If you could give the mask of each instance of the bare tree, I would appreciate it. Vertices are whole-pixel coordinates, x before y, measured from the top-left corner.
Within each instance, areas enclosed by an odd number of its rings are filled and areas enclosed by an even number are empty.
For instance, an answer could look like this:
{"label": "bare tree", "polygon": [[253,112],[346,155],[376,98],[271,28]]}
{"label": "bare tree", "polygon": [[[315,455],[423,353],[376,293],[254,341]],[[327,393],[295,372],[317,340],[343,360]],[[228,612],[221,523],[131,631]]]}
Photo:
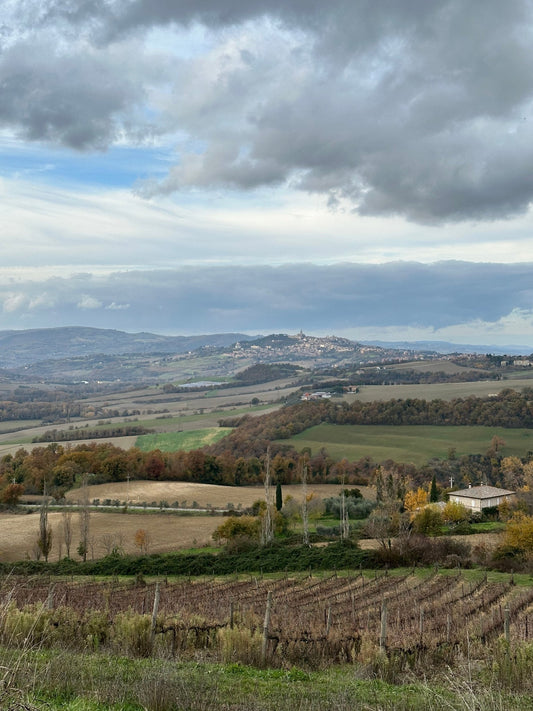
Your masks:
{"label": "bare tree", "polygon": [[48,510],[49,504],[48,497],[46,493],[46,483],[44,487],[43,500],[40,511],[40,516],[39,533],[37,541],[37,545],[46,562],[48,561],[48,557],[52,547],[52,530],[48,523]]}
{"label": "bare tree", "polygon": [[303,545],[308,546],[310,545],[309,533],[308,512],[307,478],[307,460],[304,460],[302,464],[302,474],[301,478],[302,482],[302,511],[303,533]]}
{"label": "bare tree", "polygon": [[100,541],[103,549],[106,556],[111,555],[112,551],[115,546],[115,535],[108,533],[101,535]]}
{"label": "bare tree", "polygon": [[340,534],[341,540],[347,540],[349,537],[349,523],[346,502],[345,479],[345,470],[343,466],[342,469],[341,486],[342,486],[341,493],[341,506],[340,529]]}
{"label": "bare tree", "polygon": [[265,496],[266,508],[262,523],[262,527],[261,542],[264,544],[269,544],[273,539],[273,525],[271,505],[271,494],[270,457],[270,449],[268,447],[265,466],[265,477],[264,481],[265,487]]}
{"label": "bare tree", "polygon": [[89,543],[90,516],[88,484],[88,473],[84,473],[82,480],[80,508],[80,542],[78,548],[78,552],[85,562],[87,558]]}
{"label": "bare tree", "polygon": [[70,558],[70,554],[72,542],[72,511],[62,511],[62,528],[63,540],[66,548],[66,552],[67,558]]}

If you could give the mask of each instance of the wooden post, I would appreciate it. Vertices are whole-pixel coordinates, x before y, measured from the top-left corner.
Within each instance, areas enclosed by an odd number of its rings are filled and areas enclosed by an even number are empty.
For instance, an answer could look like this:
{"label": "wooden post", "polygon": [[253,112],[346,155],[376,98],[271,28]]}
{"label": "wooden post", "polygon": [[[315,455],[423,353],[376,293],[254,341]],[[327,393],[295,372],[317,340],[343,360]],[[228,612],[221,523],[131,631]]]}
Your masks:
{"label": "wooden post", "polygon": [[447,614],[447,618],[446,635],[446,640],[448,644],[450,642],[451,632],[451,618],[450,614]]}
{"label": "wooden post", "polygon": [[419,616],[419,627],[420,641],[422,642],[424,630],[424,610],[421,606]]}
{"label": "wooden post", "polygon": [[154,598],[151,626],[151,644],[153,645],[155,638],[157,617],[159,604],[160,594],[160,589],[159,582],[156,583]]}
{"label": "wooden post", "polygon": [[270,617],[272,600],[272,592],[268,590],[263,630],[262,652],[261,657],[263,665],[266,660],[268,640],[268,630],[270,621]]}
{"label": "wooden post", "polygon": [[507,643],[510,643],[510,609],[508,604],[507,604],[504,609],[504,628],[505,638]]}
{"label": "wooden post", "polygon": [[383,599],[381,609],[381,624],[379,646],[382,652],[385,648],[386,644],[387,630],[387,601]]}
{"label": "wooden post", "polygon": [[234,603],[235,602],[231,601],[230,606],[230,629],[233,629],[234,627]]}
{"label": "wooden post", "polygon": [[331,606],[328,606],[327,610],[326,625],[326,636],[328,636],[330,631],[331,625]]}

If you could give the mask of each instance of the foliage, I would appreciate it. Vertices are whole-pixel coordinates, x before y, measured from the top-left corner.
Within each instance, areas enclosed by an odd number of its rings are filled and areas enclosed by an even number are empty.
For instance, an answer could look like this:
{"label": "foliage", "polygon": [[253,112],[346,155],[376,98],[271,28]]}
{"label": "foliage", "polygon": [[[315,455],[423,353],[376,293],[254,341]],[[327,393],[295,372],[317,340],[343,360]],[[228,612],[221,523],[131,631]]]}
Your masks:
{"label": "foliage", "polygon": [[71,429],[67,430],[63,429],[56,429],[48,430],[41,435],[36,436],[32,440],[33,443],[58,442],[73,441],[81,439],[94,439],[115,437],[136,436],[145,435],[154,431],[143,426],[135,425],[129,425],[127,426],[118,426],[99,429],[83,429],[83,433],[81,436],[79,430]]}
{"label": "foliage", "polygon": [[276,541],[270,545],[261,547],[257,544],[243,552],[226,550],[221,553],[184,553],[137,555],[110,555],[98,560],[88,560],[84,562],[66,559],[48,564],[43,561],[27,560],[14,563],[0,563],[0,573],[6,574],[13,573],[27,575],[46,574],[57,575],[129,575],[134,576],[140,573],[144,575],[224,575],[239,572],[265,572],[339,569],[363,566],[373,567],[374,555],[373,551],[363,551],[349,542],[336,542],[320,548],[289,544]]}
{"label": "foliage", "polygon": [[[359,500],[349,497],[345,497],[344,503],[348,518],[353,519],[363,519],[367,518],[374,508],[376,504],[372,501],[363,499]],[[325,510],[326,515],[329,515],[339,519],[341,518],[342,501],[340,496],[335,497],[329,497],[324,500]]]}
{"label": "foliage", "polygon": [[4,504],[11,506],[16,506],[20,498],[24,491],[24,487],[22,484],[10,483],[3,489],[0,495],[0,501]]}
{"label": "foliage", "polygon": [[448,501],[442,510],[442,518],[445,523],[457,524],[469,520],[471,515],[468,509],[463,504],[451,501]]}
{"label": "foliage", "polygon": [[280,512],[283,506],[283,499],[281,483],[278,481],[276,485],[276,510]]}
{"label": "foliage", "polygon": [[511,517],[507,523],[504,536],[504,545],[510,547],[529,553],[533,553],[533,517],[527,515],[522,512],[518,511]]}
{"label": "foliage", "polygon": [[272,381],[293,376],[304,369],[300,366],[287,363],[274,363],[270,364],[264,363],[255,364],[236,374],[235,378],[240,384],[253,385]]}
{"label": "foliage", "polygon": [[429,536],[437,535],[441,532],[443,521],[442,515],[439,509],[433,506],[429,505],[421,509],[414,517],[412,523],[414,531],[418,534]]}
{"label": "foliage", "polygon": [[420,487],[415,491],[410,489],[406,494],[404,500],[404,508],[408,511],[412,513],[425,506],[428,502],[428,493]]}
{"label": "foliage", "polygon": [[138,529],[135,534],[134,539],[135,544],[139,549],[141,553],[147,553],[150,545],[150,534],[144,529]]}
{"label": "foliage", "polygon": [[212,536],[215,541],[229,541],[235,538],[244,536],[254,540],[259,540],[260,524],[260,519],[256,516],[248,516],[244,515],[239,517],[233,516],[226,518],[226,520],[216,528]]}
{"label": "foliage", "polygon": [[121,654],[126,654],[134,656],[148,656],[151,652],[152,648],[151,637],[151,617],[148,615],[142,615],[129,610],[115,616],[112,630],[111,643],[116,653]]}

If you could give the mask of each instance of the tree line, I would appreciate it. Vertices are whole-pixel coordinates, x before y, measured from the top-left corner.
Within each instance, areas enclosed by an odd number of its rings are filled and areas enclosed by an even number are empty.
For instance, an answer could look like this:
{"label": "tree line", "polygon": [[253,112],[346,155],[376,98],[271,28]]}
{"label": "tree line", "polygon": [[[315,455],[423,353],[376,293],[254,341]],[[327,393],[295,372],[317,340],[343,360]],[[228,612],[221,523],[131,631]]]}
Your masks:
{"label": "tree line", "polygon": [[256,456],[265,450],[269,442],[289,438],[309,428],[322,423],[353,425],[446,425],[460,426],[471,425],[511,428],[533,428],[533,388],[525,388],[521,393],[507,388],[493,397],[482,398],[471,396],[465,398],[425,400],[413,398],[366,402],[356,400],[350,404],[343,402],[339,403],[328,400],[302,402],[260,417],[244,417],[236,422],[229,419],[221,420],[220,424],[226,426],[238,425],[230,435],[211,447],[210,452],[228,451],[237,456]]}
{"label": "tree line", "polygon": [[263,481],[266,452],[270,448],[272,481],[284,484],[297,483],[300,479],[300,460],[305,457],[311,482],[363,485],[375,481],[377,470],[389,472],[416,485],[429,481],[434,474],[441,485],[465,486],[479,481],[514,489],[524,475],[524,465],[533,460],[533,453],[524,459],[502,457],[500,442],[493,441],[487,453],[457,457],[451,449],[446,460],[432,460],[422,467],[390,461],[375,463],[368,456],[353,462],[334,460],[324,448],[312,455],[309,451],[297,452],[293,447],[273,440],[281,440],[322,422],[342,424],[475,424],[510,427],[533,427],[532,389],[520,393],[508,390],[493,398],[467,398],[450,401],[394,400],[388,402],[337,404],[327,400],[301,403],[267,415],[239,420],[233,432],[217,444],[198,450],[163,453],[158,450],[143,452],[136,448],[125,450],[110,443],[87,443],[74,446],[54,443],[28,451],[21,449],[14,455],[9,454],[0,458],[0,500],[8,501],[15,485],[30,493],[42,493],[45,483],[50,494],[60,497],[79,482],[85,473],[90,473],[92,484],[125,481],[129,479],[187,481],[235,486],[259,484]]}

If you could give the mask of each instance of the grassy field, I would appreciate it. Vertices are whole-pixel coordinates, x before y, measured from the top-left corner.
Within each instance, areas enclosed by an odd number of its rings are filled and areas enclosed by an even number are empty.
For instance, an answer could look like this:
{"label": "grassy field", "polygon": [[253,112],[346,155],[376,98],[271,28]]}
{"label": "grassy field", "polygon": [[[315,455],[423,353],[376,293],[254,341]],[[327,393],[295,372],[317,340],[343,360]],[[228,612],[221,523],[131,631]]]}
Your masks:
{"label": "grassy field", "polygon": [[166,452],[171,452],[181,450],[188,451],[216,443],[230,432],[232,428],[225,428],[217,427],[198,430],[175,432],[157,433],[139,436],[136,441],[135,446],[145,452],[157,449]]}
{"label": "grassy field", "polygon": [[312,671],[295,667],[288,669],[262,669],[236,663],[216,664],[203,661],[136,659],[100,653],[83,653],[56,648],[49,650],[0,650],[0,659],[5,669],[15,671],[0,698],[4,708],[43,711],[215,711],[223,709],[266,711],[354,711],[444,711],[526,711],[533,707],[527,683],[516,689],[509,683],[502,685],[492,677],[488,663],[472,666],[469,659],[455,669],[428,670],[427,678],[405,675],[405,680],[384,681],[385,665],[371,665],[370,660]]}
{"label": "grassy field", "polygon": [[[470,396],[485,397],[508,388],[520,391],[525,387],[531,387],[533,383],[531,378],[522,377],[517,379],[496,381],[482,381],[458,383],[418,384],[392,385],[362,385],[358,394],[347,394],[344,399],[349,402],[355,399],[366,402],[413,398],[429,400],[436,399],[451,400],[455,398],[462,398]],[[386,380],[386,370],[382,376]]]}
{"label": "grassy field", "polygon": [[502,438],[506,444],[502,449],[504,456],[515,455],[523,457],[529,450],[533,450],[533,430],[525,429],[512,429],[470,426],[439,426],[335,425],[323,423],[281,442],[291,444],[299,451],[308,446],[313,454],[324,446],[332,456],[339,459],[344,457],[352,461],[367,456],[378,462],[390,459],[400,462],[410,462],[420,466],[433,457],[446,458],[449,448],[455,448],[457,455],[479,453],[484,453],[489,449],[491,440],[495,435]]}

